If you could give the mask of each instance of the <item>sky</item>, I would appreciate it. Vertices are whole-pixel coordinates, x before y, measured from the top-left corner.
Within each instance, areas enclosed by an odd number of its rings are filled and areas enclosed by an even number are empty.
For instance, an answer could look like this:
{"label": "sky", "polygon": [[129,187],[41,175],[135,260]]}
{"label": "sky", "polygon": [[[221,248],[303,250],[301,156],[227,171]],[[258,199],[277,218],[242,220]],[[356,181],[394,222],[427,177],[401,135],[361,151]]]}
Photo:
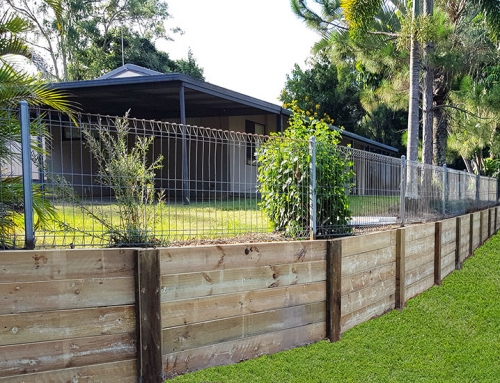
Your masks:
{"label": "sky", "polygon": [[305,60],[309,57],[312,45],[319,40],[319,36],[306,27],[305,23],[297,18],[291,10],[289,0],[167,0],[171,17],[168,27],[178,26],[186,33],[173,35],[175,41],[158,42],[156,47],[168,53],[171,59],[186,58],[190,47],[198,65],[204,69],[205,80],[213,84],[276,104],[281,104],[278,98],[286,82],[286,75],[291,73],[295,63],[306,69]]}

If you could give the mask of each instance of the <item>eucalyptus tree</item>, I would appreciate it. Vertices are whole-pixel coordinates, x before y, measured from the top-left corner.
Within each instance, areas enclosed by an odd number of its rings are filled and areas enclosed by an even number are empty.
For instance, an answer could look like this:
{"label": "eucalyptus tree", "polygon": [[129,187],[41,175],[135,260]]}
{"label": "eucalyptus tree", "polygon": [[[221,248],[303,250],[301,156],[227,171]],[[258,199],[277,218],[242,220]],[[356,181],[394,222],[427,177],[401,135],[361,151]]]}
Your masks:
{"label": "eucalyptus tree", "polygon": [[[170,17],[167,1],[163,0],[52,0],[49,1],[60,1],[59,16],[55,14],[54,8],[49,6],[44,2],[34,2],[30,0],[4,0],[6,5],[32,23],[34,29],[25,37],[51,62],[47,69],[53,79],[66,81],[83,78],[87,79],[100,75],[113,68],[108,67],[110,51],[120,49],[120,41],[116,41],[116,37],[124,28],[132,37],[148,40],[153,46],[157,39],[171,39],[172,33],[183,32],[178,28],[173,27],[167,30],[166,23]],[[95,70],[99,66],[102,68],[98,74]],[[58,33],[62,29],[64,33]]]}

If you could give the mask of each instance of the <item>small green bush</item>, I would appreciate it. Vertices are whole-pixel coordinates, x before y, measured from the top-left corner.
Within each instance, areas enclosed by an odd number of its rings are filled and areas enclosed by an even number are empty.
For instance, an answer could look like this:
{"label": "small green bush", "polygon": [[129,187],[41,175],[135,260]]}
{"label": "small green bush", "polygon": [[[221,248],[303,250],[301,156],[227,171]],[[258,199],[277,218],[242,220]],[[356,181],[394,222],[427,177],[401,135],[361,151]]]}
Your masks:
{"label": "small green bush", "polygon": [[119,220],[118,225],[112,220],[103,223],[103,217],[98,218],[108,229],[108,234],[110,241],[113,246],[133,245],[138,246],[154,246],[162,243],[154,236],[154,228],[159,216],[158,211],[163,200],[163,192],[156,193],[154,187],[155,170],[162,168],[163,155],[158,156],[152,163],[148,163],[147,154],[154,137],[137,137],[131,149],[128,145],[130,128],[127,113],[124,118],[116,118],[114,130],[104,126],[99,129],[99,138],[94,138],[92,128],[84,127],[82,131],[88,147],[98,164],[98,175],[102,184],[108,186],[112,189],[118,206]]}
{"label": "small green bush", "polygon": [[316,137],[316,191],[317,199],[316,212],[318,235],[323,236],[336,234],[341,226],[344,232],[351,216],[346,190],[349,186],[353,175],[352,164],[337,147],[341,137],[340,131],[332,130],[324,119],[317,119],[316,113],[305,112],[292,103],[293,113],[290,119],[290,127],[283,133],[272,134],[270,139],[261,145],[256,152],[258,164],[258,176],[259,188],[262,198],[260,205],[276,229],[291,237],[307,236],[310,220],[310,188],[311,180],[309,144],[309,137]]}

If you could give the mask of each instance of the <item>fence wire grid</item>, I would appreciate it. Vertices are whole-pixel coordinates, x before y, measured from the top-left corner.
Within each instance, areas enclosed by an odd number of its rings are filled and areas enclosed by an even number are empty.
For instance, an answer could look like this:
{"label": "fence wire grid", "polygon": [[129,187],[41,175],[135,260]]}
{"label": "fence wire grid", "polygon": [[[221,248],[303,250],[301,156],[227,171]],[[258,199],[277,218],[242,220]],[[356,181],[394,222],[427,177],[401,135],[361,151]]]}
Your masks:
{"label": "fence wire grid", "polygon": [[[79,114],[74,121],[55,111],[28,108],[29,123],[19,121],[23,110],[0,110],[0,126],[15,126],[16,135],[4,135],[1,141],[0,196],[0,246],[5,249],[30,247],[29,231],[26,222],[31,222],[32,240],[36,248],[62,248],[124,246],[159,246],[204,241],[233,241],[235,237],[251,240],[286,239],[286,234],[279,232],[264,211],[262,189],[258,181],[260,165],[255,154],[268,140],[284,140],[280,138],[155,121],[86,114]],[[452,217],[498,204],[498,183],[496,178],[490,178],[450,169],[413,162],[341,146],[327,148],[333,155],[342,157],[349,165],[340,170],[351,176],[343,185],[317,184],[324,169],[316,166],[314,154],[322,145],[311,140],[296,146],[309,153],[308,175],[298,189],[292,191],[283,184],[283,198],[293,201],[289,193],[299,193],[307,207],[293,238],[322,238],[360,233],[385,227]],[[337,198],[346,198],[350,216],[344,223],[334,219],[337,202],[330,199],[331,210],[320,216],[313,201],[324,200],[334,187],[343,192]],[[23,191],[23,184],[29,189],[35,213],[30,221],[24,211],[30,206]],[[24,157],[19,133],[21,129],[29,132],[31,143]],[[125,138],[122,146],[118,138],[121,132]]]}

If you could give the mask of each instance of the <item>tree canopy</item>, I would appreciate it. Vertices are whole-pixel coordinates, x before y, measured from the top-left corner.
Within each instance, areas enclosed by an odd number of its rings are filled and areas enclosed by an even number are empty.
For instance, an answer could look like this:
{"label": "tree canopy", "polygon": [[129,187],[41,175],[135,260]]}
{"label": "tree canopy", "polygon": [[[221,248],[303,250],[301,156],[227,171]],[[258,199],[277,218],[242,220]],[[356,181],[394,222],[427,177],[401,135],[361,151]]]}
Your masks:
{"label": "tree canopy", "polygon": [[[164,72],[183,71],[203,80],[203,71],[197,64],[192,54],[188,52],[188,58],[184,60],[171,60],[167,53],[158,51],[155,44],[158,39],[170,40],[175,33],[183,33],[178,27],[166,28],[167,23],[170,18],[167,1],[163,0],[102,0],[98,1],[80,0],[51,0],[47,2],[35,2],[28,0],[5,0],[4,8],[9,8],[31,23],[33,29],[23,37],[38,50],[39,54],[45,61],[38,60],[39,68],[43,67],[45,74],[50,80],[63,81],[89,79],[95,78],[118,67],[122,62],[122,45],[124,58],[127,62]],[[59,7],[53,8],[50,3],[57,3]]]}

